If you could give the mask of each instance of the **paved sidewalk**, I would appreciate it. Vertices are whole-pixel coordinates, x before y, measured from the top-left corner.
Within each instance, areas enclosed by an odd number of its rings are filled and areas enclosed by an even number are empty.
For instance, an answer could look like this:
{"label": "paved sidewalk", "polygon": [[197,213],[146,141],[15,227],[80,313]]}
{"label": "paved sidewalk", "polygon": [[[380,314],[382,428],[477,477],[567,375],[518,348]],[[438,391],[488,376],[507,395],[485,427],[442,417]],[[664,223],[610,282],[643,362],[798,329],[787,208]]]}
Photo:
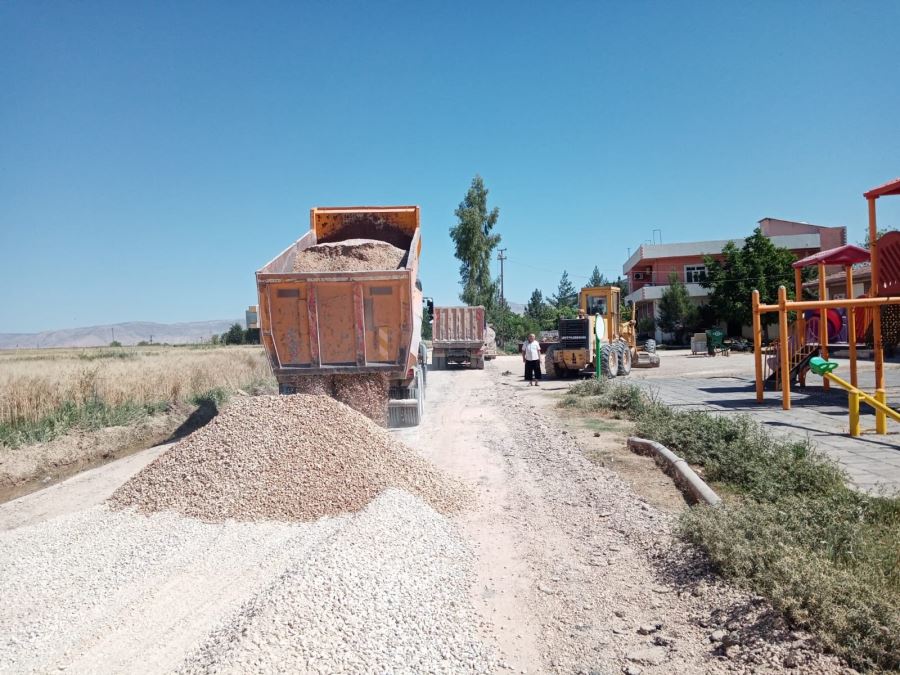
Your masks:
{"label": "paved sidewalk", "polygon": [[[824,391],[814,375],[810,374],[806,390],[792,392],[792,410],[782,411],[780,392],[766,391],[764,403],[756,403],[753,377],[711,374],[705,377],[653,377],[634,381],[657,392],[661,401],[675,408],[707,410],[722,414],[733,413],[746,413],[778,432],[811,439],[820,450],[840,463],[858,488],[870,492],[900,493],[900,425],[889,420],[887,435],[874,435],[874,414],[862,414],[863,437],[850,438],[847,396],[846,391],[834,387],[828,392]],[[892,377],[887,380],[888,404],[900,409],[900,384]],[[867,391],[874,390],[871,373],[860,373],[860,387]]]}

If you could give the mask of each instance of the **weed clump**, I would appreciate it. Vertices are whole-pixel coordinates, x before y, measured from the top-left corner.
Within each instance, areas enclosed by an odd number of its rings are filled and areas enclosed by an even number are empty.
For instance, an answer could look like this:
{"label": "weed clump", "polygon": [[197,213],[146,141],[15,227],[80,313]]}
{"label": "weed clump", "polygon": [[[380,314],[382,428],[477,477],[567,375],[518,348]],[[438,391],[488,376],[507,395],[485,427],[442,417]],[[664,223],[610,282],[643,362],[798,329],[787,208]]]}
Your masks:
{"label": "weed clump", "polygon": [[645,404],[645,399],[641,389],[636,385],[628,383],[613,383],[603,380],[585,380],[572,386],[566,396],[560,404],[564,407],[572,407],[587,411],[597,411],[606,410],[626,414],[630,417],[640,416]]}

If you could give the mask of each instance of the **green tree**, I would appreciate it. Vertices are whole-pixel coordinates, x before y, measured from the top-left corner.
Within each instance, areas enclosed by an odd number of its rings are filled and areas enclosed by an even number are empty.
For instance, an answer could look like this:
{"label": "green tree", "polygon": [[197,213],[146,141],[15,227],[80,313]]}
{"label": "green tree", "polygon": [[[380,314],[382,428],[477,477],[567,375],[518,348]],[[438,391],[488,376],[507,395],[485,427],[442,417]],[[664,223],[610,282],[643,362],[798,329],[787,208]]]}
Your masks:
{"label": "green tree", "polygon": [[[716,319],[729,323],[729,332],[752,323],[752,290],[759,290],[761,304],[777,304],[778,287],[783,285],[787,288],[789,297],[793,298],[794,274],[791,264],[797,259],[788,249],[777,246],[757,227],[741,248],[730,242],[723,248],[721,261],[708,256],[705,260],[707,271],[706,278],[700,281],[701,286],[710,289],[709,305]],[[761,314],[763,326],[777,321],[777,313]],[[804,278],[810,277],[808,268],[804,273]]]}
{"label": "green tree", "polygon": [[234,323],[222,337],[222,342],[227,345],[236,344],[242,344],[244,341],[244,331],[242,327],[239,323]]}
{"label": "green tree", "polygon": [[576,288],[569,279],[567,271],[564,271],[558,285],[557,291],[552,299],[552,303],[557,309],[569,307],[573,308],[576,306],[578,293]]}
{"label": "green tree", "polygon": [[500,234],[491,234],[499,216],[499,211],[496,207],[489,211],[487,203],[488,192],[481,177],[476,174],[465,197],[455,212],[458,222],[450,231],[450,235],[455,245],[455,255],[460,261],[460,283],[463,288],[459,298],[468,305],[483,305],[490,308],[496,299],[496,282],[491,278],[490,265],[493,251],[501,241]]}
{"label": "green tree", "polygon": [[[871,249],[870,235],[867,227],[865,238],[859,245],[867,249]],[[876,238],[879,239],[888,232],[893,230],[891,228],[880,229],[880,228],[876,230]]]}
{"label": "green tree", "polygon": [[532,294],[525,308],[525,315],[530,318],[540,323],[545,319],[548,313],[548,307],[544,301],[542,292],[538,289],[535,289]]}
{"label": "green tree", "polygon": [[493,326],[496,333],[496,339],[499,347],[508,351],[517,351],[519,342],[525,339],[528,334],[540,330],[540,325],[536,320],[528,316],[519,315],[511,311],[506,301],[498,299],[487,311],[487,322]]}
{"label": "green tree", "polygon": [[692,319],[695,309],[691,301],[685,284],[678,279],[677,275],[673,271],[669,278],[669,285],[662,294],[659,305],[658,326],[665,332],[675,334],[676,343],[682,342],[684,331]]}
{"label": "green tree", "polygon": [[117,348],[122,346],[121,342],[117,341],[118,340],[114,340],[109,343],[109,347]]}
{"label": "green tree", "polygon": [[595,287],[608,285],[610,283],[605,276],[599,270],[598,266],[595,266],[591,275],[587,283],[587,286]]}
{"label": "green tree", "polygon": [[429,298],[423,299],[422,313],[421,336],[423,340],[431,340],[433,336],[433,299]]}

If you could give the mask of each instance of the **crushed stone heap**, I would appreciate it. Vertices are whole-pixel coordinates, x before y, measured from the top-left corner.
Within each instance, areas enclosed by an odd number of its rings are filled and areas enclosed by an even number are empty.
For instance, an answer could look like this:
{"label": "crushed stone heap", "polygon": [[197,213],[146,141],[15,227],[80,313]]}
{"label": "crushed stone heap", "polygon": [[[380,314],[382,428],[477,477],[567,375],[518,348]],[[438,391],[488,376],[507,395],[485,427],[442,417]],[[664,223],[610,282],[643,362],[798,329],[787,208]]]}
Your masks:
{"label": "crushed stone heap", "polygon": [[295,258],[294,272],[345,272],[394,270],[399,268],[404,261],[406,254],[404,250],[382,241],[367,239],[350,239],[340,242],[319,244],[300,251]]}
{"label": "crushed stone heap", "polygon": [[112,508],[134,507],[141,512],[174,511],[209,522],[270,520],[287,521],[306,521],[360,510],[386,488],[398,488],[416,495],[444,514],[462,509],[473,497],[472,491],[459,481],[444,474],[362,414],[329,397],[299,394],[287,396],[261,396],[237,399],[207,425],[179,442],[120,487],[109,499]]}

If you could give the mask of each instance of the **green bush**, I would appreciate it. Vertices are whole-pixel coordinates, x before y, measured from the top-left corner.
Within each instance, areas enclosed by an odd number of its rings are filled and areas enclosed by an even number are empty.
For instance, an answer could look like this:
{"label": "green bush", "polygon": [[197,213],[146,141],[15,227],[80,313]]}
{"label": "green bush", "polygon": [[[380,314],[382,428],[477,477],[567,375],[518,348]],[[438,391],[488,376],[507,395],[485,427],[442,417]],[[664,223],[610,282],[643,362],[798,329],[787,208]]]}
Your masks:
{"label": "green bush", "polygon": [[23,421],[12,423],[0,424],[0,445],[14,448],[32,443],[50,441],[75,428],[94,430],[114,426],[121,426],[133,423],[147,416],[165,411],[168,407],[168,401],[151,404],[141,404],[130,402],[111,406],[97,399],[80,406],[70,402],[66,403],[59,407],[51,414],[35,422]]}
{"label": "green bush", "polygon": [[576,407],[583,410],[594,411],[606,410],[625,413],[632,417],[640,414],[645,404],[644,397],[642,391],[638,386],[628,383],[611,383],[605,380],[590,379],[580,382],[572,386],[560,405],[564,407]]}
{"label": "green bush", "polygon": [[221,405],[227,401],[229,397],[229,392],[226,388],[220,387],[216,387],[204,392],[191,396],[189,400],[192,404],[197,405],[211,404],[217,407]]}
{"label": "green bush", "polygon": [[900,593],[898,589],[898,542],[900,538],[900,515],[896,502],[831,495],[819,499],[788,496],[774,502],[747,501],[719,509],[702,506],[691,509],[680,519],[681,536],[704,549],[718,569],[726,576],[764,596],[793,623],[815,632],[827,648],[847,658],[852,665],[866,669],[879,668],[890,670],[900,668]]}
{"label": "green bush", "polygon": [[746,415],[732,416],[711,415],[701,411],[677,412],[659,403],[645,406],[635,418],[635,434],[659,442],[683,457],[689,463],[703,467],[706,478],[712,481],[726,483],[758,499],[771,500],[784,493],[801,494],[820,494],[843,488],[846,477],[833,462],[814,450],[809,441],[775,438],[764,428]]}

